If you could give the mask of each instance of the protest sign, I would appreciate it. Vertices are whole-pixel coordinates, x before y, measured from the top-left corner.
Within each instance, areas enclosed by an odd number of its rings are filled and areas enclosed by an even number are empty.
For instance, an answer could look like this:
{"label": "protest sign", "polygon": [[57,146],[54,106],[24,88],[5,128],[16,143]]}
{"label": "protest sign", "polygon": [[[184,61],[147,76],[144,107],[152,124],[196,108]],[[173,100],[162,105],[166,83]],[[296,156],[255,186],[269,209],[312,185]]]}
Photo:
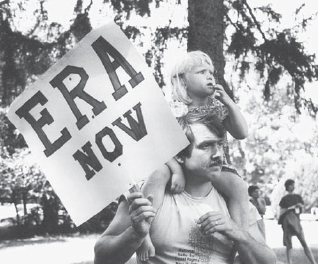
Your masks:
{"label": "protest sign", "polygon": [[115,23],[111,23],[91,32],[15,100],[10,107],[8,117],[24,137],[36,159],[76,225],[82,224],[101,210],[128,189],[129,184],[143,179],[189,144],[171,112],[162,92],[142,57]]}

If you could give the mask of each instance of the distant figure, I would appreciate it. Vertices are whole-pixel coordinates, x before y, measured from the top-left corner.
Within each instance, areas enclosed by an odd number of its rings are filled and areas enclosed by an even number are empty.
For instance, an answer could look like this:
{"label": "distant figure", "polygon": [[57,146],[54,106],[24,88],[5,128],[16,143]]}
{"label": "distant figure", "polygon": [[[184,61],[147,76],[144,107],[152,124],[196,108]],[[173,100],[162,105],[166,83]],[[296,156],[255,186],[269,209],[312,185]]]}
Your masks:
{"label": "distant figure", "polygon": [[[251,185],[250,187],[249,185],[248,192],[250,197],[250,201],[257,209],[262,218],[263,218],[264,215],[266,211],[266,204],[265,199],[261,198],[260,195],[260,191],[259,187],[255,185]],[[265,226],[263,219],[262,219],[257,222],[260,230],[265,240],[266,237]]]}
{"label": "distant figure", "polygon": [[283,233],[283,243],[286,248],[287,260],[288,264],[292,263],[291,255],[292,243],[292,236],[297,236],[297,237],[304,249],[304,251],[307,257],[312,264],[317,264],[310,249],[307,244],[305,239],[303,230],[301,225],[299,216],[303,209],[303,204],[304,204],[303,200],[301,196],[293,193],[295,188],[295,184],[294,180],[288,179],[285,183],[285,188],[288,194],[284,196],[281,200],[279,204],[281,210],[279,219],[278,223],[282,225]]}
{"label": "distant figure", "polygon": [[58,222],[58,212],[59,208],[57,200],[54,196],[50,195],[46,193],[42,195],[41,203],[43,210],[43,219],[42,223],[44,231],[47,234],[52,234],[56,232],[57,232]]}

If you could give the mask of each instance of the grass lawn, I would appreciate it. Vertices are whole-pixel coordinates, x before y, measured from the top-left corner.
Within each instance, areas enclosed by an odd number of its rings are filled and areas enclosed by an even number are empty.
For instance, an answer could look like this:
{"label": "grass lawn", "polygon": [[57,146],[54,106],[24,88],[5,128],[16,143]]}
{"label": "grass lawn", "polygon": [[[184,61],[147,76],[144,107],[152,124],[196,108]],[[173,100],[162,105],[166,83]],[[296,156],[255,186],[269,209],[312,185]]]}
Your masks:
{"label": "grass lawn", "polygon": [[8,240],[0,242],[0,259],[2,264],[18,264],[22,263],[29,264],[92,264],[94,255],[93,251],[93,247],[99,235],[94,234],[92,235],[77,235],[65,236],[43,237],[37,237],[29,239],[24,239]]}
{"label": "grass lawn", "polygon": [[[29,239],[21,239],[0,241],[0,260],[1,264],[80,264],[93,264],[94,255],[93,250],[94,245],[100,234],[91,234],[89,235],[76,235],[66,236],[44,237],[37,237]],[[281,244],[282,238],[282,234],[280,226],[278,226],[276,221],[266,222],[267,239],[268,243],[274,250],[280,263],[287,263],[285,249]],[[311,248],[315,258],[318,262],[318,245],[317,240],[318,222],[316,221],[313,223],[304,223],[303,225],[307,241]],[[298,241],[293,241],[294,246],[293,253],[293,264],[305,264],[309,263]]]}
{"label": "grass lawn", "polygon": [[[296,247],[298,248],[294,248],[292,252],[292,259],[294,264],[310,264],[309,260],[307,258],[304,253],[303,249],[300,247]],[[283,263],[287,263],[286,255],[286,251],[285,248],[281,247],[282,248],[274,248],[278,261],[279,262]],[[316,261],[318,261],[318,248],[316,247],[312,247],[311,245],[311,249],[313,254]]]}

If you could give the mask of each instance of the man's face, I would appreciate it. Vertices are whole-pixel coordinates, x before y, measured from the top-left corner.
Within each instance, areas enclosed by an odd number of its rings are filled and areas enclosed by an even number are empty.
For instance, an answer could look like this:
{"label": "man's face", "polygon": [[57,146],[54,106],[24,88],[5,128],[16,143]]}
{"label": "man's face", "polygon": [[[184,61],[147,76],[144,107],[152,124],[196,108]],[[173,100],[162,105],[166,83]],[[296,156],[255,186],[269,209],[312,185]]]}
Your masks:
{"label": "man's face", "polygon": [[293,183],[288,186],[288,190],[289,192],[293,192],[295,189],[295,183]]}
{"label": "man's face", "polygon": [[223,160],[223,139],[218,137],[208,129],[205,125],[200,124],[196,124],[191,126],[192,132],[194,136],[194,141],[192,144],[191,152],[189,156],[184,158],[183,162],[184,164],[184,170],[185,174],[189,177],[195,177],[196,180],[200,181],[210,181],[219,176],[221,171]]}
{"label": "man's face", "polygon": [[255,198],[253,199],[258,199],[260,196],[259,189],[254,190],[251,194],[251,197]]}

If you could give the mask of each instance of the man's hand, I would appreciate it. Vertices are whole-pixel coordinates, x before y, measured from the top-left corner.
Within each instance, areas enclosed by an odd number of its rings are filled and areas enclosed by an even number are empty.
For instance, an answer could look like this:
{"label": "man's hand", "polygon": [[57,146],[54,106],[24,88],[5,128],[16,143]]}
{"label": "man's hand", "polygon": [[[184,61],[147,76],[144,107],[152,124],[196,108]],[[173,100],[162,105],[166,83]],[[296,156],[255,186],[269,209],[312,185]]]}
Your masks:
{"label": "man's hand", "polygon": [[197,223],[200,225],[201,230],[204,234],[209,235],[213,234],[215,232],[219,232],[226,236],[229,239],[234,241],[239,239],[241,235],[242,231],[242,230],[229,216],[225,216],[223,212],[217,211],[212,211],[207,213],[200,217]]}
{"label": "man's hand", "polygon": [[130,206],[129,207],[129,213],[131,220],[132,227],[134,230],[137,236],[141,237],[145,237],[149,232],[151,223],[155,215],[155,210],[152,206],[152,197],[144,198],[142,193],[138,192],[128,194],[127,198]]}
{"label": "man's hand", "polygon": [[259,264],[272,264],[276,263],[276,256],[273,250],[268,247],[262,236],[256,223],[249,227],[249,232],[245,231],[241,228],[227,216],[221,212],[213,211],[205,214],[199,219],[197,223],[201,226],[201,231],[207,235],[210,235],[215,232],[219,232],[226,236],[226,237],[234,242],[236,249],[239,255],[236,259],[234,263]]}

